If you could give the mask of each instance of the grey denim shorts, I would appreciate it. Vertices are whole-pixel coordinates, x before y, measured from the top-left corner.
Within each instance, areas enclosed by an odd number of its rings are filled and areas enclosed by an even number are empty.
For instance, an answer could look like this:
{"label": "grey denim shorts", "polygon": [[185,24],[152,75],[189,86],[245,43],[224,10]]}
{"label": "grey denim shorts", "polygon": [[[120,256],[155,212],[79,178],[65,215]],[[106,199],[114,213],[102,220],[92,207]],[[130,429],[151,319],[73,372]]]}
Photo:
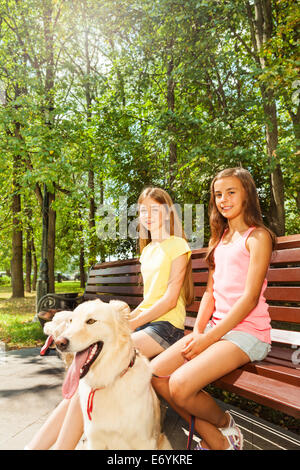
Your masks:
{"label": "grey denim shorts", "polygon": [[[256,361],[260,361],[264,359],[271,350],[271,344],[264,342],[257,338],[253,335],[249,333],[241,331],[230,331],[224,335],[221,339],[227,340],[235,344],[247,354],[251,362]],[[208,323],[204,331],[206,332],[214,326],[210,323]]]}
{"label": "grey denim shorts", "polygon": [[138,331],[144,330],[143,331],[150,336],[157,342],[165,349],[166,349],[184,336],[184,330],[177,328],[167,321],[157,321],[155,322],[150,322],[143,325],[135,330]]}

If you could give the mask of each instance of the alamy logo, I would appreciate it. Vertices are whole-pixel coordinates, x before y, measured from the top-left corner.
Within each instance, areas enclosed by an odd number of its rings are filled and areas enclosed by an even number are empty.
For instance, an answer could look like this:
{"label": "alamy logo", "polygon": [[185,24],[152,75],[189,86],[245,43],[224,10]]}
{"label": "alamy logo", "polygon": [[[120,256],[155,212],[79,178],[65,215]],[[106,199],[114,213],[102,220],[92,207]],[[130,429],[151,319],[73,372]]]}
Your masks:
{"label": "alamy logo", "polygon": [[[140,221],[138,204],[128,205],[127,197],[120,197],[118,203],[118,207],[114,207],[112,204],[102,204],[97,211],[97,220],[96,231],[97,235],[101,240],[110,239],[125,239],[130,238],[135,239],[139,239],[139,227]],[[166,215],[174,212],[177,222],[174,233],[177,237],[182,235],[182,229],[183,229],[189,242],[191,249],[198,249],[203,247],[204,239],[204,204],[175,204],[171,207],[164,205]],[[166,224],[170,222],[170,218],[166,217]]]}

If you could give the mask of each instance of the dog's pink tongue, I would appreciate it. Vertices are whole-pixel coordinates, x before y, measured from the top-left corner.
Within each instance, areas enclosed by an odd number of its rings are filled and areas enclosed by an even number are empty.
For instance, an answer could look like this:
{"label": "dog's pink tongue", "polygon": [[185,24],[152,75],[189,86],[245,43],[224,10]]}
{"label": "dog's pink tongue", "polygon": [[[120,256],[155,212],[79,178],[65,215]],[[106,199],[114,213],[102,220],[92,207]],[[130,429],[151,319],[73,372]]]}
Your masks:
{"label": "dog's pink tongue", "polygon": [[75,393],[78,387],[79,382],[80,378],[80,370],[86,361],[88,357],[89,352],[89,348],[81,352],[76,353],[72,363],[68,370],[66,377],[63,384],[62,391],[64,398],[70,399]]}

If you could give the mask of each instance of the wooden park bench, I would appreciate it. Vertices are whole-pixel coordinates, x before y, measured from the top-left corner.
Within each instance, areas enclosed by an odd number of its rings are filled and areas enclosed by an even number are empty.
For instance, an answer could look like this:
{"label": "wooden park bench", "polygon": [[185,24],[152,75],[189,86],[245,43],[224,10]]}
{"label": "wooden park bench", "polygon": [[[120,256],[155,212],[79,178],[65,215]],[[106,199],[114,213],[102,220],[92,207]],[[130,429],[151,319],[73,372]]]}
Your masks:
{"label": "wooden park bench", "polygon": [[[259,403],[283,412],[296,418],[300,418],[300,332],[295,330],[300,321],[300,235],[278,237],[277,247],[273,254],[270,267],[267,275],[268,286],[265,292],[265,296],[270,306],[270,314],[272,321],[272,348],[265,360],[248,364],[220,378],[213,385]],[[48,294],[40,300],[38,310],[61,309],[73,310],[80,302],[97,298],[107,302],[113,299],[123,300],[133,308],[142,301],[143,291],[139,259],[131,259],[97,264],[91,268],[83,295],[73,294]],[[190,333],[193,327],[198,310],[201,298],[205,290],[208,274],[208,269],[205,257],[207,248],[192,251],[192,259],[193,277],[195,289],[195,301],[187,307],[187,315],[185,325],[186,334]]]}

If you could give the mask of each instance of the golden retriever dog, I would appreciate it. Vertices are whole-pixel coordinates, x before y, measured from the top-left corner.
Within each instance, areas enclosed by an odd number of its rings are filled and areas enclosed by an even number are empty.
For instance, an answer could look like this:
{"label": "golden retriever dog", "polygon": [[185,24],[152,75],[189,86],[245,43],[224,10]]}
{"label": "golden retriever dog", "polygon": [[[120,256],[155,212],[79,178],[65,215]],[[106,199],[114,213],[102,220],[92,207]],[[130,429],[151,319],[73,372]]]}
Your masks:
{"label": "golden retriever dog", "polygon": [[134,349],[127,317],[130,312],[128,305],[120,301],[112,301],[105,303],[98,299],[80,304],[74,311],[69,321],[69,325],[56,341],[56,346],[61,352],[75,354],[74,360],[69,368],[63,387],[63,395],[67,398],[71,398],[78,388],[84,420],[84,428],[88,449],[129,450],[149,449],[153,450],[172,449],[166,437],[160,430],[160,410],[159,401],[151,385],[152,372],[149,361]]}

